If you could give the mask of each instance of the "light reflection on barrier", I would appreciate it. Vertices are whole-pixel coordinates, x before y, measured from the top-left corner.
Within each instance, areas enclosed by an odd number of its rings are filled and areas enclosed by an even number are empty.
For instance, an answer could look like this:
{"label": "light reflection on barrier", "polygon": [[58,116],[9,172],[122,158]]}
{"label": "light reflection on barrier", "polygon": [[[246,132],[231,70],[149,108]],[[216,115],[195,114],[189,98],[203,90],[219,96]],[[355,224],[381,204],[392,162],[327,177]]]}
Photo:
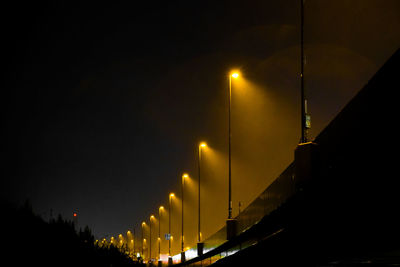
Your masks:
{"label": "light reflection on barrier", "polygon": [[[236,217],[238,224],[238,235],[245,232],[260,221],[265,216],[269,214],[280,206],[291,196],[295,193],[294,167],[292,162],[272,184],[268,186],[266,190],[259,195],[253,202]],[[187,266],[206,266],[211,264],[220,259],[234,254],[242,249],[246,248],[254,244],[258,240],[246,240],[232,247],[230,247],[220,252],[212,253],[215,250],[226,242],[226,227],[223,227],[204,241],[203,259],[197,258],[197,247],[194,247],[187,251],[185,256],[187,261],[184,265]],[[174,263],[180,263],[180,254],[174,256]]]}

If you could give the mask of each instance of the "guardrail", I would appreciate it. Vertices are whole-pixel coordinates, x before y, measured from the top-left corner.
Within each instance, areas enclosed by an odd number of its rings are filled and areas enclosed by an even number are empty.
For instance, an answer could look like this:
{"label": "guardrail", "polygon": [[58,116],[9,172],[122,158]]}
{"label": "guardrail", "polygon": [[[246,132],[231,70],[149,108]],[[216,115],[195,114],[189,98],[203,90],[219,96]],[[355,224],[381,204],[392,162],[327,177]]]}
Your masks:
{"label": "guardrail", "polygon": [[259,195],[254,201],[235,218],[238,222],[238,234],[233,240],[226,241],[226,225],[204,241],[204,254],[201,256],[195,256],[191,258],[190,255],[197,255],[197,247],[190,249],[191,253],[187,253],[185,262],[173,266],[206,266],[210,265],[218,260],[251,246],[259,241],[276,235],[285,230],[271,228],[271,232],[259,232],[259,223],[268,215],[279,208],[284,203],[295,193],[294,165],[292,162],[274,182],[269,185],[266,190]]}

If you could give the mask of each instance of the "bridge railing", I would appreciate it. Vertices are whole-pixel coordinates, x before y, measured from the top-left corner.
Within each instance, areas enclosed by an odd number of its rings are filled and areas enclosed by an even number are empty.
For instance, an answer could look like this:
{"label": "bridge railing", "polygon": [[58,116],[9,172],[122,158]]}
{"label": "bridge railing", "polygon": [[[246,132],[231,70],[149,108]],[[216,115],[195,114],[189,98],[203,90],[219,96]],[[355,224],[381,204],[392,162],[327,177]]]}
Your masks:
{"label": "bridge railing", "polygon": [[256,236],[249,234],[251,228],[257,225],[262,219],[280,206],[295,193],[294,165],[292,162],[279,176],[275,181],[268,186],[257,198],[236,217],[238,224],[238,233],[237,237],[229,241],[226,240],[226,226],[223,227],[204,241],[204,254],[198,258],[197,253],[197,248],[195,247],[190,250],[186,257],[186,262],[177,264],[180,266],[207,266],[225,257],[233,254],[254,244],[259,240],[265,238],[261,236],[254,237]]}

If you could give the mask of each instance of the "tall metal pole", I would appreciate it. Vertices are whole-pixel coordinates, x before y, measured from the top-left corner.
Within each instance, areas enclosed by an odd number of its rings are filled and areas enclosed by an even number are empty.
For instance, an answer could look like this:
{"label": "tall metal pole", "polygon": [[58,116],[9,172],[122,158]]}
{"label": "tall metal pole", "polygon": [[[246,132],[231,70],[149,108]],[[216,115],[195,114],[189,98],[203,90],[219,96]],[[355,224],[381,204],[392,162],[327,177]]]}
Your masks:
{"label": "tall metal pole", "polygon": [[200,222],[201,222],[200,217],[200,188],[201,174],[200,170],[201,158],[201,145],[199,145],[198,148],[198,240],[199,244],[201,241]]}
{"label": "tall metal pole", "polygon": [[172,207],[171,202],[171,194],[169,197],[169,236],[170,234],[169,239],[169,256],[171,256],[171,211]]}
{"label": "tall metal pole", "polygon": [[231,105],[232,77],[233,76],[229,75],[229,108],[228,113],[229,119],[228,119],[229,143],[229,150],[228,155],[229,153],[228,159],[229,163],[229,172],[228,177],[229,175],[228,190],[229,199],[228,202],[228,219],[232,219],[232,207],[231,188]]}
{"label": "tall metal pole", "polygon": [[143,227],[144,229],[144,221],[142,224],[142,239],[141,237],[142,241],[142,255],[141,253],[143,260],[144,258],[144,232],[143,234],[144,230]]}
{"label": "tall metal pole", "polygon": [[300,43],[301,55],[301,71],[300,75],[301,81],[301,143],[303,143],[307,142],[307,138],[306,117],[306,107],[307,101],[305,96],[304,79],[304,0],[300,0],[301,4],[301,18],[300,29],[301,35],[300,39],[301,45]]}
{"label": "tall metal pole", "polygon": [[136,236],[135,229],[136,228],[134,225],[133,230],[133,254],[135,254],[135,250],[136,240],[135,241]]}
{"label": "tall metal pole", "polygon": [[161,206],[159,209],[159,224],[158,239],[159,244],[158,245],[158,250],[159,258],[160,260],[161,250]]}
{"label": "tall metal pole", "polygon": [[149,231],[150,229],[149,240],[149,260],[151,260],[151,245],[152,239],[151,232],[152,218],[151,216],[150,218],[150,224],[149,229],[150,227]]}
{"label": "tall metal pole", "polygon": [[182,176],[181,188],[182,200],[182,210],[181,233],[181,252],[185,251],[184,250],[184,186],[185,178],[186,177]]}

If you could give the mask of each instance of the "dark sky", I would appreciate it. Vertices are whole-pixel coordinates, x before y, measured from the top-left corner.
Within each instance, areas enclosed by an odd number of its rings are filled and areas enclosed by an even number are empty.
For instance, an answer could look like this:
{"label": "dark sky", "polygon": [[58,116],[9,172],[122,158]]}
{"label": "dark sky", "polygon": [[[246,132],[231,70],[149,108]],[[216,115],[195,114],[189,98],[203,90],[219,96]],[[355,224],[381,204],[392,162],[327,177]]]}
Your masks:
{"label": "dark sky", "polygon": [[[3,173],[1,192],[3,198],[19,203],[29,198],[36,212],[48,218],[50,211],[70,218],[72,211],[78,211],[80,224],[90,226],[97,237],[116,235],[136,226],[157,212],[160,205],[166,206],[169,192],[179,193],[180,175],[188,171],[196,180],[196,145],[204,139],[210,144],[209,162],[205,168],[206,181],[203,190],[217,205],[204,203],[205,214],[219,213],[218,222],[205,226],[204,235],[210,234],[223,225],[226,215],[227,121],[227,75],[232,68],[240,69],[242,79],[235,84],[236,90],[233,94],[233,152],[234,206],[240,201],[246,206],[282,171],[293,158],[293,150],[300,137],[299,118],[299,1],[290,0],[276,1],[154,1],[94,2],[50,1],[32,1],[9,4],[2,8],[2,22],[3,64],[6,68],[6,78],[2,81],[3,153]],[[305,8],[306,85],[312,122],[311,137],[315,137],[400,45],[400,2],[396,0],[344,0],[336,1],[306,0]],[[193,196],[188,198],[188,207],[197,205]],[[196,221],[189,211],[188,220]]]}

